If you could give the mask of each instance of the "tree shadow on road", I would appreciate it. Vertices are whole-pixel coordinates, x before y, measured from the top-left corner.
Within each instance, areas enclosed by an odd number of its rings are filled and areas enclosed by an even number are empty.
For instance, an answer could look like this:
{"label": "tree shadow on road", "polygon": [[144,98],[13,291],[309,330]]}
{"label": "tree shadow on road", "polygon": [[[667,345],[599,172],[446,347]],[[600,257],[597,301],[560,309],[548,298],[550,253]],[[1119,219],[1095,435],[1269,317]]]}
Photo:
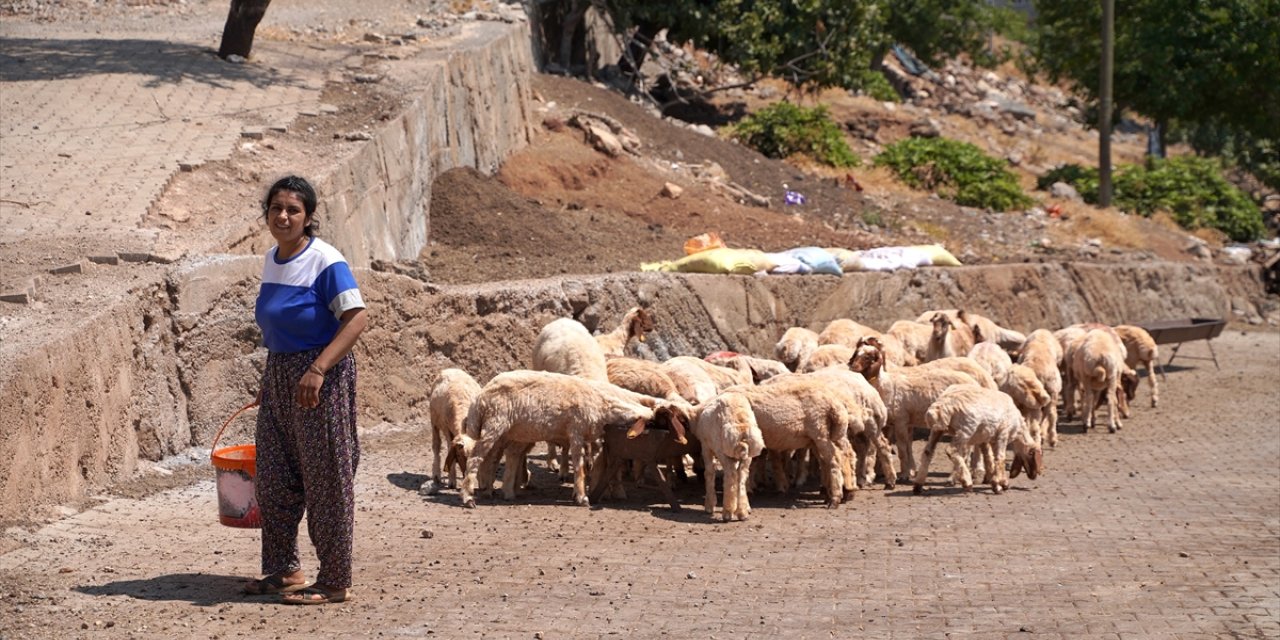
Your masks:
{"label": "tree shadow on road", "polygon": [[217,57],[213,49],[188,43],[139,39],[32,39],[0,37],[0,82],[8,82],[73,79],[92,75],[129,74],[149,76],[143,86],[152,88],[188,81],[230,90],[242,82],[260,88],[271,86],[305,86],[304,79],[261,64],[249,63],[241,64],[229,63]]}
{"label": "tree shadow on road", "polygon": [[240,601],[252,597],[242,593],[243,586],[250,580],[246,577],[196,573],[162,575],[144,579],[120,580],[100,585],[85,585],[74,587],[74,591],[93,596],[128,596],[139,600],[158,601],[183,601],[198,606],[211,606],[228,602]]}

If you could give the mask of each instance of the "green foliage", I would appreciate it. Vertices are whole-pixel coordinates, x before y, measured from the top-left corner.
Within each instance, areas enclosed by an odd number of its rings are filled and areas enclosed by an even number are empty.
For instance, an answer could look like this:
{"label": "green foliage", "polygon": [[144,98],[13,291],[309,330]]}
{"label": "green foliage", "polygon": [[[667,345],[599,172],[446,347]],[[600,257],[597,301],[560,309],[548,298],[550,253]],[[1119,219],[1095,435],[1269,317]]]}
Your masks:
{"label": "green foliage", "polygon": [[[1275,82],[1280,73],[1280,0],[1130,0],[1115,4],[1114,101],[1119,109],[1132,109],[1161,123],[1176,121],[1190,124],[1214,121],[1251,132],[1252,136],[1280,140],[1280,85]],[[1053,80],[1067,79],[1076,91],[1094,100],[1098,97],[1101,6],[1097,0],[1037,0],[1035,47],[1038,67]]]}
{"label": "green foliage", "polygon": [[1023,192],[1014,174],[1007,170],[1003,161],[986,155],[975,145],[945,138],[907,138],[891,145],[875,158],[875,165],[889,167],[906,183],[916,188],[933,190],[961,205],[1006,211],[1030,206],[1034,201]]}
{"label": "green foliage", "polygon": [[884,102],[901,102],[901,98],[886,77],[881,72],[868,70],[864,74],[864,78],[861,83],[862,89],[869,97]]}
{"label": "green foliage", "polygon": [[795,154],[805,154],[822,163],[837,167],[855,167],[861,161],[845,142],[842,131],[831,119],[825,107],[821,106],[808,109],[783,101],[762,109],[748,116],[732,128],[732,136],[747,145],[772,158],[785,158]]}
{"label": "green foliage", "polygon": [[963,51],[977,54],[985,49],[987,28],[994,22],[994,12],[985,0],[921,0],[915,3],[884,0],[677,0],[670,2],[651,2],[643,0],[613,0],[606,5],[617,31],[626,34],[637,25],[645,25],[652,34],[667,26],[670,42],[692,42],[748,72],[781,77],[803,88],[839,87],[872,91],[866,83],[877,81],[866,71],[875,68],[894,42],[906,45],[928,65]]}
{"label": "green foliage", "polygon": [[[1127,212],[1148,216],[1157,211],[1167,211],[1179,225],[1187,229],[1210,228],[1220,230],[1235,241],[1249,241],[1259,238],[1265,230],[1260,210],[1247,195],[1223,178],[1220,164],[1213,159],[1184,156],[1165,160],[1151,159],[1144,165],[1123,165],[1118,167],[1113,178],[1114,205]],[[1062,165],[1038,179],[1038,185],[1050,185],[1054,182],[1062,181],[1074,185],[1086,202],[1097,204],[1098,198],[1098,170],[1077,165]]]}

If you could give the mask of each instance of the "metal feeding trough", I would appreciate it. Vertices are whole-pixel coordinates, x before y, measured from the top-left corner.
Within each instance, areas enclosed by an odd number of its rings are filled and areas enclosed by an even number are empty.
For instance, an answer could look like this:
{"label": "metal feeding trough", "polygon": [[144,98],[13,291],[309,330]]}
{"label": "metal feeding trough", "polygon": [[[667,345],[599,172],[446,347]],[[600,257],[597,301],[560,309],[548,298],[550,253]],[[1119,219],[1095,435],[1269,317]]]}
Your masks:
{"label": "metal feeding trough", "polygon": [[679,511],[680,507],[672,488],[672,473],[664,473],[663,465],[683,460],[684,454],[692,455],[696,461],[700,453],[700,445],[692,435],[687,433],[687,444],[679,444],[673,431],[659,422],[651,421],[636,438],[627,438],[628,429],[625,425],[606,427],[604,431],[602,450],[592,466],[591,485],[588,497],[591,503],[598,503],[608,485],[608,480],[618,477],[618,473],[632,462],[640,462],[655,469],[659,480],[659,488],[673,511]]}
{"label": "metal feeding trough", "polygon": [[1205,318],[1178,319],[1155,321],[1136,325],[1146,330],[1157,344],[1174,344],[1170,358],[1163,366],[1169,366],[1178,355],[1178,351],[1184,343],[1200,340],[1205,340],[1210,352],[1210,357],[1183,355],[1184,359],[1213,360],[1215,367],[1220,368],[1210,339],[1219,336],[1227,324],[1226,320]]}

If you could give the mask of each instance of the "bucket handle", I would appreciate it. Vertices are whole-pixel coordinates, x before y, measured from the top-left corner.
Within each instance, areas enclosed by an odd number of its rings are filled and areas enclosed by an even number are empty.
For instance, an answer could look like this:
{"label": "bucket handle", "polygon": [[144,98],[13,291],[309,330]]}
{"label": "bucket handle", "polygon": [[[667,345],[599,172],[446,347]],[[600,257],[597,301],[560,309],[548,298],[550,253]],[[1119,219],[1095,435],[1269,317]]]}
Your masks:
{"label": "bucket handle", "polygon": [[255,398],[254,400],[239,409],[228,418],[219,429],[216,435],[211,448],[211,451],[216,451],[218,442],[222,436],[223,432],[230,423],[240,414],[249,409],[259,405],[259,400]]}

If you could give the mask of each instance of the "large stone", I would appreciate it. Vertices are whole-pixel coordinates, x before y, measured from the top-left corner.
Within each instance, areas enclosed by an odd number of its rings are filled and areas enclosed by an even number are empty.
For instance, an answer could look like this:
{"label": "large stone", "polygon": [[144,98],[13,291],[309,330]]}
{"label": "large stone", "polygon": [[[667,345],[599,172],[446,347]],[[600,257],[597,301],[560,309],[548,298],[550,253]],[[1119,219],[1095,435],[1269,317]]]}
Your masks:
{"label": "large stone", "polygon": [[1055,198],[1064,199],[1074,201],[1082,201],[1082,198],[1074,187],[1066,182],[1054,182],[1050,189],[1050,194]]}

